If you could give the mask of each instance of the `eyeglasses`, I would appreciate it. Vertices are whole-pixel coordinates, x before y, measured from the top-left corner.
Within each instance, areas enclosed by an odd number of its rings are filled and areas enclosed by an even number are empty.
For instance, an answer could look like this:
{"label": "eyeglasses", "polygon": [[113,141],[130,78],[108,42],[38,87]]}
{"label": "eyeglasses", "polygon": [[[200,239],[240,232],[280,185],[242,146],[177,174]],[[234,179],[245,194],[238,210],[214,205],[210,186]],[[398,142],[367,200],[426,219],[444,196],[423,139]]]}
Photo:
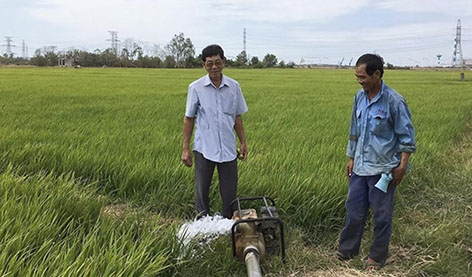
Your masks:
{"label": "eyeglasses", "polygon": [[223,61],[219,60],[215,60],[217,61],[207,61],[206,60],[205,65],[207,68],[211,68],[215,65],[219,68],[223,66]]}

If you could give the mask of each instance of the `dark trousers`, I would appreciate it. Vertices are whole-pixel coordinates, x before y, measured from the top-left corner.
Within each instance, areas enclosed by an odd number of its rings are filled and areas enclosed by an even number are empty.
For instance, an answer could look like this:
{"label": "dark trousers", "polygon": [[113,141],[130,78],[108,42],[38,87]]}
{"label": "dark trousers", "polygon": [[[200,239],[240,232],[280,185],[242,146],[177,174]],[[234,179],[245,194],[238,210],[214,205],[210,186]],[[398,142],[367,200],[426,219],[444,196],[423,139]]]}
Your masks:
{"label": "dark trousers", "polygon": [[390,184],[386,194],[373,186],[380,180],[380,175],[372,176],[357,176],[354,173],[350,179],[348,196],[346,202],[346,212],[347,210],[346,224],[341,233],[338,250],[343,254],[350,257],[356,256],[359,252],[360,245],[369,207],[371,207],[374,221],[374,239],[369,252],[369,257],[378,262],[385,262],[387,258],[390,239],[391,235],[394,201],[394,193],[395,187]]}
{"label": "dark trousers", "polygon": [[196,182],[195,197],[196,209],[200,217],[201,216],[209,215],[209,195],[211,183],[215,166],[217,167],[219,178],[219,185],[222,204],[221,215],[226,218],[231,218],[233,211],[231,204],[232,201],[236,198],[238,177],[237,168],[237,160],[230,161],[230,162],[216,163],[205,158],[201,153],[194,151],[195,163],[195,176]]}

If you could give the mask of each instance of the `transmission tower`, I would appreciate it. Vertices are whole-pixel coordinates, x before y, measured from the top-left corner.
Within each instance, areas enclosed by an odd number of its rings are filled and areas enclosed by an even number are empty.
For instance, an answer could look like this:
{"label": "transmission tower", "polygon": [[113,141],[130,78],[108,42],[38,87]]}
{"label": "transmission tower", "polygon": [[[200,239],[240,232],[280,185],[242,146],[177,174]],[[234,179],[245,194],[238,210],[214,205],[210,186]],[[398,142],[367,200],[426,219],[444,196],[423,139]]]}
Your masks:
{"label": "transmission tower", "polygon": [[243,31],[243,50],[246,54],[247,56],[246,47],[246,28],[244,28]]}
{"label": "transmission tower", "polygon": [[1,46],[6,46],[6,50],[5,54],[9,57],[13,54],[14,54],[11,49],[13,47],[14,47],[16,46],[11,44],[12,40],[13,37],[7,36],[5,36],[5,38],[6,44]]}
{"label": "transmission tower", "polygon": [[458,65],[462,67],[466,64],[465,63],[463,57],[462,49],[461,44],[461,23],[460,19],[458,19],[456,31],[456,36],[454,45],[454,49],[452,61],[452,65],[454,68],[457,64]]}
{"label": "transmission tower", "polygon": [[118,42],[121,42],[118,39],[118,32],[116,31],[108,31],[109,34],[110,32],[111,38],[112,39],[108,39],[105,41],[111,41],[111,47],[115,52],[117,56],[118,54]]}
{"label": "transmission tower", "polygon": [[22,42],[22,58],[25,59],[26,59],[26,47],[24,39]]}

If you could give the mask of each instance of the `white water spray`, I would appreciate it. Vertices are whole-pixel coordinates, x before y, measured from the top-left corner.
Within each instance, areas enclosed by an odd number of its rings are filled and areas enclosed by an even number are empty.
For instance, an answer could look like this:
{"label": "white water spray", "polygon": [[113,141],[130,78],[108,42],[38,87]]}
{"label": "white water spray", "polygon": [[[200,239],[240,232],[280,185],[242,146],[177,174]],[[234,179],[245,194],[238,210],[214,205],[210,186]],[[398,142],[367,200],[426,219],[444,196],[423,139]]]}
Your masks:
{"label": "white water spray", "polygon": [[180,228],[177,234],[177,236],[182,242],[185,248],[193,239],[197,240],[199,244],[205,244],[217,238],[218,236],[228,234],[231,232],[231,227],[235,222],[234,220],[226,219],[219,215],[212,216],[206,216],[194,221],[184,223]]}

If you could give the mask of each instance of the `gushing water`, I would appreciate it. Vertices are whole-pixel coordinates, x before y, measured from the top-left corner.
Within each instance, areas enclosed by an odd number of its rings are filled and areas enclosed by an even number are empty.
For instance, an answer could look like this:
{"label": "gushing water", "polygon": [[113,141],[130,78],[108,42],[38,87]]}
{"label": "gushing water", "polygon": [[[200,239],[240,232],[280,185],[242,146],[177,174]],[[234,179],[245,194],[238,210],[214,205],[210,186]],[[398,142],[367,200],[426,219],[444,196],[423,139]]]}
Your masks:
{"label": "gushing water", "polygon": [[209,242],[217,238],[218,236],[227,234],[231,232],[231,227],[235,222],[234,220],[226,219],[219,215],[212,216],[206,216],[194,221],[184,223],[180,228],[177,234],[177,237],[182,240],[183,245],[186,247],[192,240],[196,239],[199,244],[204,244]]}

